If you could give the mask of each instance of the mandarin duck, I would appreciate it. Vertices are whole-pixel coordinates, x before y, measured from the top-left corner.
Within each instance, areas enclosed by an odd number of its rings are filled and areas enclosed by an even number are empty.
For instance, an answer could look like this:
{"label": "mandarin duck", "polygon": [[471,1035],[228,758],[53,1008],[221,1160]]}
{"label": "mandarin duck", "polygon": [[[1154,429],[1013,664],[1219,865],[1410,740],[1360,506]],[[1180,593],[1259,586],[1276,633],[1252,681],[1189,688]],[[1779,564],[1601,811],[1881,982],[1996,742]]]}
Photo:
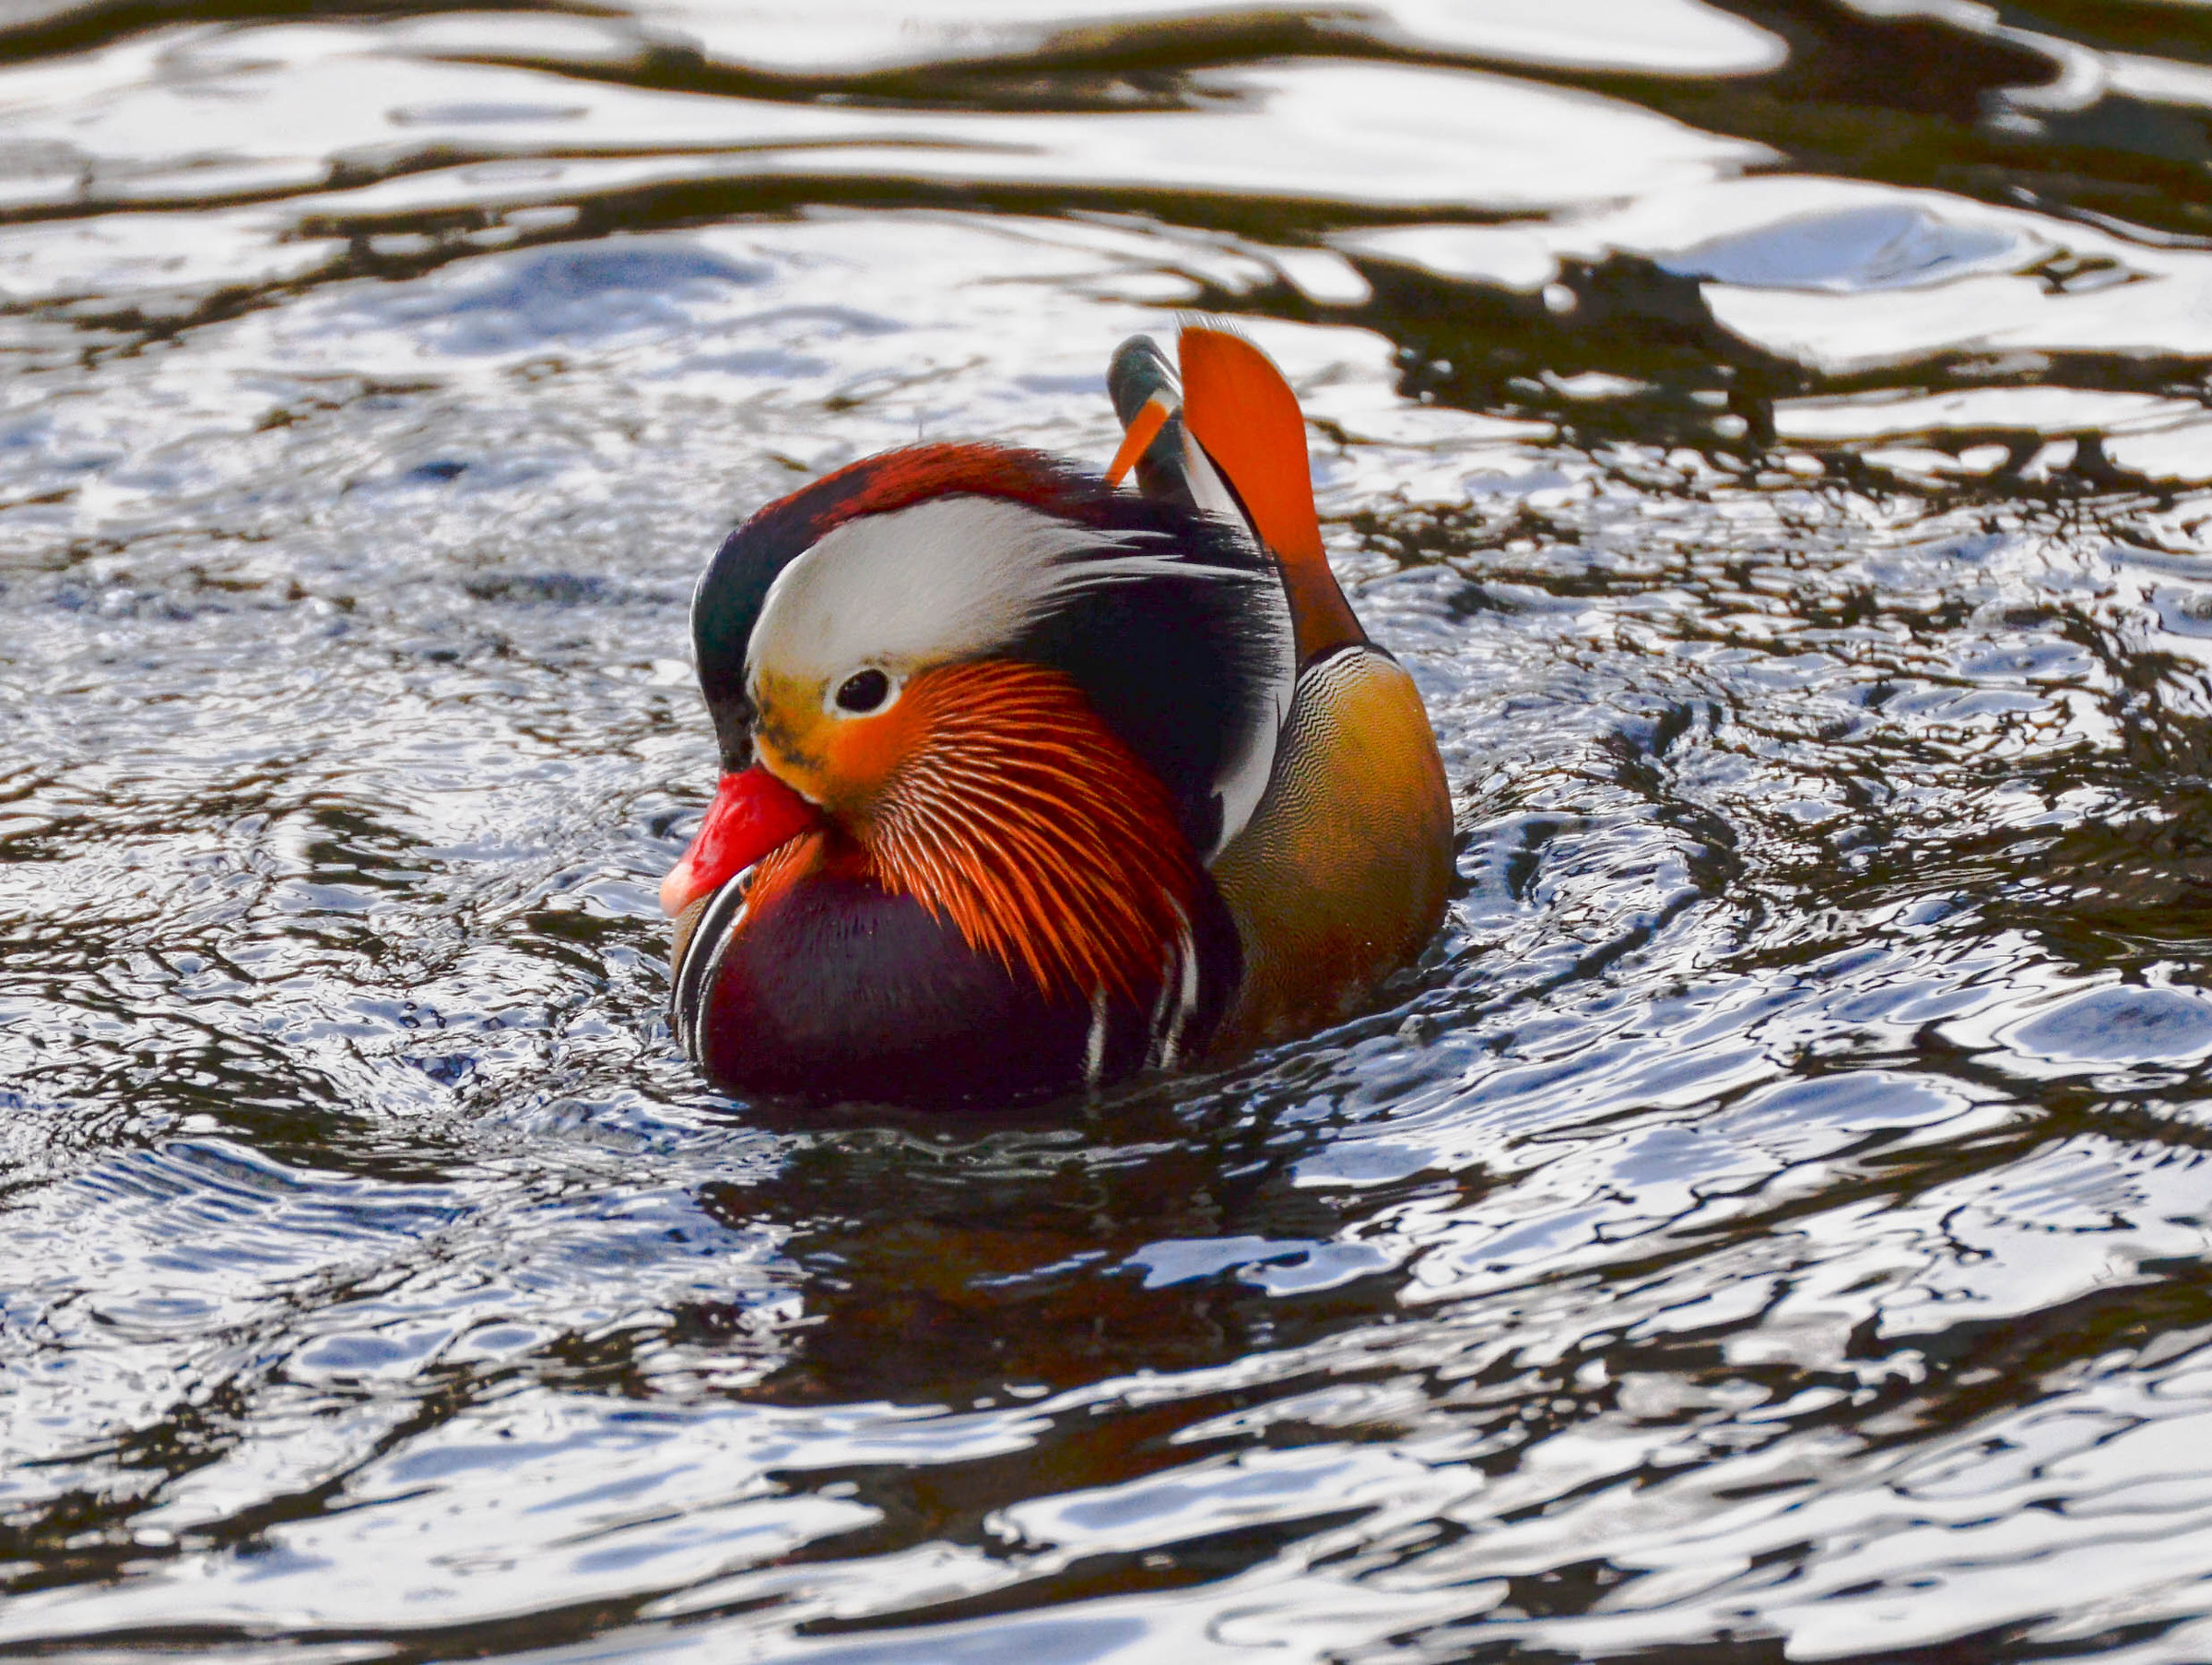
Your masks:
{"label": "mandarin duck", "polygon": [[936,1104],[1032,1101],[1299,1035],[1347,1017],[1438,931],[1453,871],[1451,800],[1427,714],[1406,671],[1365,634],[1324,559],[1298,401],[1272,362],[1241,335],[1191,325],[1178,338],[1179,377],[1149,337],[1124,343],[1108,375],[1125,440],[1103,478],[1029,450],[981,443],[925,443],[855,462],[759,511],[713,554],[690,606],[697,668],[724,770],[705,821],[660,892],[676,927],[671,1010],[676,1037],[710,1079],[732,1092]]}

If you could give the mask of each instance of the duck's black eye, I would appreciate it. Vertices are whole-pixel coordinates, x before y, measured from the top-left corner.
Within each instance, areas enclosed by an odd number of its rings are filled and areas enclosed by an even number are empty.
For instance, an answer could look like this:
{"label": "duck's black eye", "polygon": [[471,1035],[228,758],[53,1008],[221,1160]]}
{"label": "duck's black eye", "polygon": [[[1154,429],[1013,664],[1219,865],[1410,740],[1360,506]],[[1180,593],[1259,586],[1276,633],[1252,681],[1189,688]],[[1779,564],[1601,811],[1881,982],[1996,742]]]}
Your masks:
{"label": "duck's black eye", "polygon": [[856,714],[864,714],[879,709],[890,695],[891,684],[888,676],[880,669],[870,667],[853,673],[839,686],[834,696],[835,703],[841,710]]}

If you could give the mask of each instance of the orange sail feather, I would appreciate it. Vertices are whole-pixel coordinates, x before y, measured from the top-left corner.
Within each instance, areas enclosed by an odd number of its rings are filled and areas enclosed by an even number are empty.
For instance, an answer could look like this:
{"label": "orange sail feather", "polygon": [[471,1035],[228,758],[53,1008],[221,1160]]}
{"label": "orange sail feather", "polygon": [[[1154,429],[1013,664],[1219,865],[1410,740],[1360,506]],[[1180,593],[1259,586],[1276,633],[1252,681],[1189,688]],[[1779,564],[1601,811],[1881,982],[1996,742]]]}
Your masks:
{"label": "orange sail feather", "polygon": [[1299,661],[1302,665],[1337,648],[1368,641],[1329,567],[1315,510],[1303,419],[1293,393],[1270,360],[1253,343],[1226,330],[1186,325],[1178,340],[1185,423],[1241,502],[1259,537],[1282,563],[1295,629]]}

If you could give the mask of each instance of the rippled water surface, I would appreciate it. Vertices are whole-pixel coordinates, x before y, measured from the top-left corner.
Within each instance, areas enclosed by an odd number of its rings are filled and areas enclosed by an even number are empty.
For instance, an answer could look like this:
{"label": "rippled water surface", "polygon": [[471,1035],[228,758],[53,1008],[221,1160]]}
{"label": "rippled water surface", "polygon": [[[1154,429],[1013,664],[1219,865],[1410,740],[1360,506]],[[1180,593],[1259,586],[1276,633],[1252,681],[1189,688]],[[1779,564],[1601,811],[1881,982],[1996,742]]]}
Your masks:
{"label": "rippled water surface", "polygon": [[[755,6],[688,0],[530,10],[18,2],[0,29],[0,1655],[240,1660],[1431,1661],[2212,1659],[2212,10],[2148,1],[1356,0],[1298,11],[1170,0]],[[701,809],[714,759],[685,655],[688,585],[731,522],[827,467],[916,436],[1000,438],[1102,460],[1115,438],[1101,372],[1113,343],[1193,306],[1236,316],[1306,397],[1332,549],[1365,618],[1421,681],[1456,789],[1461,879],[1447,934],[1371,1017],[1233,1067],[1021,1118],[794,1114],[704,1091],[669,1040],[657,882]]]}

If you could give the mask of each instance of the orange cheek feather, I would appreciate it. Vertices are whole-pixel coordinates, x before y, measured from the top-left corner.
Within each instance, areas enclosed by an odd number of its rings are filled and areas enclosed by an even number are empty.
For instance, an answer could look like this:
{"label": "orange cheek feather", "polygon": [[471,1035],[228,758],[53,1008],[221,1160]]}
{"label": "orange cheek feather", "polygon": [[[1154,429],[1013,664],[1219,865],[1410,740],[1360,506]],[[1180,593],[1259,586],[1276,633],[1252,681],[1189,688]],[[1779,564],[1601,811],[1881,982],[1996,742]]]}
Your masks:
{"label": "orange cheek feather", "polygon": [[926,736],[927,714],[915,701],[903,696],[895,705],[877,714],[828,720],[822,752],[827,765],[822,772],[822,801],[865,820],[880,797],[895,772],[918,750]]}
{"label": "orange cheek feather", "polygon": [[[863,716],[838,715],[815,709],[815,698],[809,691],[777,688],[763,691],[763,706],[777,713],[756,735],[756,747],[764,762],[796,791],[837,818],[865,820],[890,776],[921,742],[927,716],[905,698],[882,713]],[[794,705],[804,714],[787,714]]]}
{"label": "orange cheek feather", "polygon": [[822,867],[855,864],[884,889],[910,895],[953,926],[971,948],[1028,975],[1047,996],[1088,1000],[1103,990],[1133,998],[1162,975],[1171,946],[1189,934],[1203,878],[1165,787],[1104,725],[1066,676],[1031,665],[994,661],[950,666],[913,677],[891,708],[872,716],[818,715],[803,697],[787,703],[808,714],[795,720],[782,714],[757,737],[761,759],[830,820],[817,834],[794,838],[759,865],[747,914],[763,917],[775,897]]}
{"label": "orange cheek feather", "polygon": [[1164,785],[1102,723],[1072,681],[1061,673],[1014,662],[977,662],[925,673],[908,683],[898,706],[840,738],[841,767],[881,785],[853,830],[880,883],[913,896],[957,927],[970,946],[1029,974],[1046,994],[1088,999],[1105,990],[1131,998],[1161,976],[1171,947],[1190,932],[1202,876]]}

